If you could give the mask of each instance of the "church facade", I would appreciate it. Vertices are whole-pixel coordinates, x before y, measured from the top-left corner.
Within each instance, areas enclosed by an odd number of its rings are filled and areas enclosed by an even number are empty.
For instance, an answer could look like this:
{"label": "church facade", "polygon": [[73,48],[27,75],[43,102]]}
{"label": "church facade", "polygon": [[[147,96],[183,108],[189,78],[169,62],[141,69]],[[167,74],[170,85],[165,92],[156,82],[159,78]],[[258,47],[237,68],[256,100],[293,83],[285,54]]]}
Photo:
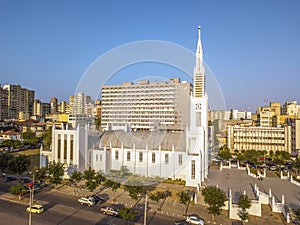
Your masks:
{"label": "church facade", "polygon": [[184,129],[173,131],[168,130],[148,131],[108,130],[99,132],[88,126],[78,126],[74,129],[69,129],[67,125],[62,129],[52,128],[52,146],[51,151],[45,151],[41,150],[41,166],[45,166],[46,163],[50,161],[63,162],[66,166],[66,177],[75,170],[83,171],[91,167],[97,171],[101,170],[104,174],[109,174],[111,170],[119,170],[125,167],[132,173],[147,177],[156,177],[176,179],[181,179],[186,181],[186,186],[196,187],[199,188],[204,180],[208,175],[208,168],[209,164],[208,159],[208,99],[205,89],[205,69],[203,59],[203,53],[201,40],[200,27],[198,29],[198,39],[192,89],[188,96],[189,106],[189,120]]}

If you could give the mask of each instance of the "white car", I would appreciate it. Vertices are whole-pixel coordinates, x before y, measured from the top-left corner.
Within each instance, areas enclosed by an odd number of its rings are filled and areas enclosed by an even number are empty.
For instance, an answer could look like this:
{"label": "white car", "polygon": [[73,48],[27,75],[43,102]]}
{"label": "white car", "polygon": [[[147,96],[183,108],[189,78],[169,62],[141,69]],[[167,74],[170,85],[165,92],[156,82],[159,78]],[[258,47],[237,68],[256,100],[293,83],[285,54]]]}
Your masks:
{"label": "white car", "polygon": [[88,205],[90,207],[95,205],[95,199],[91,197],[86,197],[88,198],[81,197],[83,198],[78,199],[78,202],[82,205]]}
{"label": "white car", "polygon": [[204,220],[199,217],[200,216],[195,215],[191,215],[186,218],[186,222],[191,223],[189,224],[204,225]]}

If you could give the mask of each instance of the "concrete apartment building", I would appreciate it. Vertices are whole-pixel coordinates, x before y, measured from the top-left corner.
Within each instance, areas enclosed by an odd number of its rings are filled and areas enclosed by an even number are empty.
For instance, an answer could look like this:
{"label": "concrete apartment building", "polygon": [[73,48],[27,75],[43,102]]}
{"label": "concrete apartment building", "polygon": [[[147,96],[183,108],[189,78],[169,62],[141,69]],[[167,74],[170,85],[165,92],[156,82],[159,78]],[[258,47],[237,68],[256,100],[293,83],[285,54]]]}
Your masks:
{"label": "concrete apartment building", "polygon": [[[172,79],[168,82],[161,82],[155,83],[144,81],[136,84],[128,83],[121,85],[105,87],[102,93],[102,120],[106,121],[104,128],[111,128],[101,132],[86,124],[72,129],[70,126],[63,126],[61,130],[53,126],[52,133],[52,151],[41,151],[41,166],[45,166],[50,161],[64,162],[66,166],[66,176],[75,170],[84,170],[90,167],[96,170],[101,170],[106,174],[113,170],[119,170],[123,166],[127,167],[132,173],[144,176],[157,176],[175,179],[180,178],[186,180],[186,185],[199,188],[208,174],[208,133],[213,131],[208,131],[208,100],[205,90],[205,70],[203,62],[203,55],[200,31],[199,26],[193,89],[190,83],[182,83],[177,79]],[[118,130],[111,129],[130,125],[131,129]],[[113,111],[117,113],[119,117],[114,117]],[[185,103],[181,98],[186,99]]]}
{"label": "concrete apartment building", "polygon": [[34,99],[35,93],[33,90],[29,90],[25,88],[23,88],[19,85],[14,85],[8,84],[3,86],[3,90],[7,90],[8,94],[8,119],[19,119],[19,115],[24,115],[24,117],[29,117],[33,115],[34,103]]}
{"label": "concrete apartment building", "polygon": [[0,120],[4,120],[8,119],[8,91],[4,89],[0,86]]}
{"label": "concrete apartment building", "polygon": [[166,82],[151,82],[147,80],[140,80],[135,83],[129,82],[125,82],[121,85],[105,86],[102,89],[102,129],[107,130],[122,127],[129,127],[133,130],[152,130],[159,129],[184,130],[189,123],[189,98],[191,91],[191,86],[190,82],[180,82],[180,78],[173,78]]}
{"label": "concrete apartment building", "polygon": [[72,96],[71,95],[69,99],[70,109],[70,114],[79,115],[88,115],[88,107],[92,102],[92,100],[90,96],[86,96],[84,93],[80,92],[76,94],[78,95]]}
{"label": "concrete apartment building", "polygon": [[241,151],[246,150],[260,150],[264,151],[265,150],[268,152],[272,150],[273,152],[280,151],[286,151],[292,154],[291,131],[291,126],[277,127],[260,127],[254,126],[246,127],[234,126],[228,125],[227,144],[232,153],[236,150]]}

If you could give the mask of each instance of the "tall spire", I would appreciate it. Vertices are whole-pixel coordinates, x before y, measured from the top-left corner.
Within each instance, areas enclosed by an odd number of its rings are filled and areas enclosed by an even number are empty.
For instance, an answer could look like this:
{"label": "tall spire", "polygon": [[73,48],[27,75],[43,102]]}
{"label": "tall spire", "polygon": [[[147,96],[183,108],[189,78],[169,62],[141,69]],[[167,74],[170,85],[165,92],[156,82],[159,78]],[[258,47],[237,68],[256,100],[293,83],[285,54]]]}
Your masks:
{"label": "tall spire", "polygon": [[202,51],[201,35],[201,27],[199,24],[198,29],[198,38],[197,53],[201,54],[200,53],[200,51]]}
{"label": "tall spire", "polygon": [[199,24],[198,29],[198,40],[196,54],[196,71],[194,72],[204,72],[202,71],[203,63],[203,54],[201,38],[201,27]]}
{"label": "tall spire", "polygon": [[199,98],[205,97],[204,96],[205,92],[205,70],[203,60],[203,54],[201,38],[201,28],[199,24],[198,29],[198,40],[196,52],[196,63],[194,73],[194,97]]}

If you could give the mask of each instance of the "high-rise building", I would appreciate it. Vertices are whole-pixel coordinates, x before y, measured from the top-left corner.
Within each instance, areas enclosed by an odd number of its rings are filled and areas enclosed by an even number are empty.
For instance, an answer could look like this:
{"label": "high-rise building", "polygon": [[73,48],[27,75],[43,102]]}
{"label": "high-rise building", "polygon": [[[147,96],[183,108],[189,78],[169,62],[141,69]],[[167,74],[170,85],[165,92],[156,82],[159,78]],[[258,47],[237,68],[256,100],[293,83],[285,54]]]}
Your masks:
{"label": "high-rise building", "polygon": [[64,101],[60,102],[58,104],[58,111],[59,113],[68,114],[70,113],[70,106],[68,102]]}
{"label": "high-rise building", "polygon": [[281,111],[283,115],[294,116],[300,117],[300,105],[297,104],[297,101],[286,101],[283,105],[281,109]]}
{"label": "high-rise building", "polygon": [[70,114],[77,115],[91,115],[88,109],[90,104],[92,104],[92,100],[90,96],[86,96],[84,93],[80,92],[76,94],[78,95],[72,96],[70,96]]}
{"label": "high-rise building", "polygon": [[41,103],[41,116],[44,117],[48,114],[50,114],[51,110],[51,108],[50,103]]}
{"label": "high-rise building", "polygon": [[9,91],[5,90],[0,86],[0,120],[3,120],[8,119],[8,92]]}
{"label": "high-rise building", "polygon": [[19,85],[14,85],[8,84],[3,86],[3,90],[4,89],[8,91],[8,118],[11,119],[18,119],[19,115],[19,113],[26,115],[30,116],[29,117],[33,115],[34,103],[34,97],[35,93],[33,90],[29,90],[25,88],[23,88]]}
{"label": "high-rise building", "polygon": [[34,102],[34,111],[33,115],[37,116],[41,116],[41,101],[37,99],[35,99]]}
{"label": "high-rise building", "polygon": [[191,86],[190,82],[180,82],[180,78],[173,78],[166,82],[151,82],[148,80],[140,80],[135,83],[129,82],[125,82],[120,85],[108,86],[104,86],[102,89],[102,111],[101,118],[102,128],[106,130],[115,129],[122,127],[129,127],[133,130],[154,130],[158,128],[162,129],[177,130],[184,130],[189,123],[189,99],[191,91]]}
{"label": "high-rise building", "polygon": [[54,97],[50,99],[50,112],[51,114],[55,114],[58,113],[58,99]]}

